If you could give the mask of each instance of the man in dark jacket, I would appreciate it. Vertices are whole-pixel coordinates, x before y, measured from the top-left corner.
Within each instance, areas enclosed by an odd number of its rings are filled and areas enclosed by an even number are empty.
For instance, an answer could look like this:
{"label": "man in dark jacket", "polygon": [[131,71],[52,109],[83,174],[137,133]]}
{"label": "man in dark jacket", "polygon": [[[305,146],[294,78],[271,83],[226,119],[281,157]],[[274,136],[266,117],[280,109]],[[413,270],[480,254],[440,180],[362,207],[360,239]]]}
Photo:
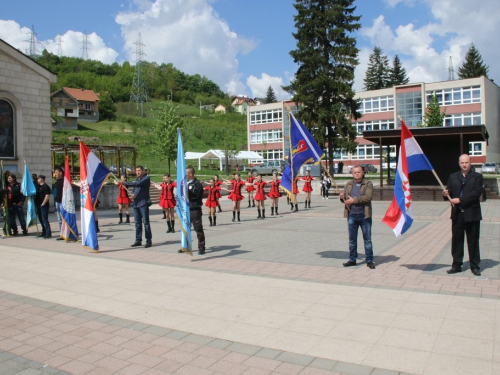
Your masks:
{"label": "man in dark jacket", "polygon": [[146,243],[145,248],[148,248],[152,246],[152,235],[149,218],[149,207],[151,203],[150,195],[149,191],[151,182],[149,176],[145,174],[144,168],[141,166],[136,166],[135,171],[137,176],[136,180],[131,182],[127,181],[114,182],[117,185],[129,186],[133,187],[132,195],[134,199],[133,202],[135,227],[136,229],[136,237],[135,241],[131,246],[133,247],[142,246],[142,225],[144,225]]}
{"label": "man in dark jacket", "polygon": [[23,205],[25,201],[25,197],[21,191],[21,184],[17,180],[15,174],[10,174],[7,178],[8,186],[7,184],[8,196],[8,207],[10,215],[11,227],[12,233],[15,237],[18,233],[18,228],[16,222],[16,216],[18,217],[20,225],[21,226],[23,235],[27,235],[28,233],[24,216],[23,209]]}
{"label": "man in dark jacket", "polygon": [[49,186],[45,182],[45,175],[38,175],[38,181],[36,197],[37,213],[40,222],[42,227],[42,233],[37,237],[41,237],[47,239],[51,238],[51,230],[50,223],[48,219],[49,207],[49,201],[51,190]]}
{"label": "man in dark jacket", "polygon": [[447,270],[447,274],[452,274],[462,272],[462,268],[464,253],[464,235],[467,234],[467,243],[468,247],[470,268],[472,273],[477,276],[481,275],[479,266],[480,260],[479,238],[480,236],[480,220],[482,220],[480,200],[483,190],[483,178],[481,174],[471,170],[471,163],[469,155],[465,154],[460,156],[459,161],[460,170],[450,175],[447,184],[447,188],[443,193],[444,197],[448,197],[452,206],[451,210],[452,230],[452,243],[451,251],[453,259],[453,263],[451,269]]}
{"label": "man in dark jacket", "polygon": [[199,180],[196,179],[195,172],[193,167],[186,167],[187,193],[189,201],[190,211],[190,220],[197,235],[198,243],[198,254],[201,255],[205,254],[205,238],[202,221],[203,191],[203,187]]}

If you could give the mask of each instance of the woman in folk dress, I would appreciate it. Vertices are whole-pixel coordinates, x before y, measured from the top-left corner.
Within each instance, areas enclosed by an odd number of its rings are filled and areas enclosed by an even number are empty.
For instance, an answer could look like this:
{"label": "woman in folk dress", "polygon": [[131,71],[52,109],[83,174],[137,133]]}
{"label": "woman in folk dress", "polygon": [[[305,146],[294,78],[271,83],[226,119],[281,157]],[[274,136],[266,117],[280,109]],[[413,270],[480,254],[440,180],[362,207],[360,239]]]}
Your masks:
{"label": "woman in folk dress", "polygon": [[271,207],[271,216],[274,216],[275,211],[277,216],[278,214],[278,200],[281,196],[279,189],[280,184],[281,180],[278,179],[278,175],[275,171],[275,173],[273,173],[273,180],[270,182],[271,188],[270,192],[266,195],[272,200]]}
{"label": "woman in folk dress", "polygon": [[311,208],[311,193],[313,190],[311,185],[311,181],[314,180],[314,177],[310,176],[310,171],[306,171],[306,175],[301,179],[305,181],[304,186],[302,190],[306,194],[305,203],[305,208]]}
{"label": "woman in folk dress", "polygon": [[266,198],[264,191],[264,186],[265,186],[267,182],[263,180],[262,181],[262,176],[259,174],[254,184],[256,187],[255,201],[257,201],[257,207],[258,215],[257,219],[261,219],[259,218],[265,219],[265,207],[264,202]]}
{"label": "woman in folk dress", "polygon": [[[118,225],[123,223],[123,208],[125,208],[126,218],[126,223],[130,223],[130,220],[129,205],[131,202],[131,200],[129,196],[129,193],[126,187],[122,185],[117,185],[119,186],[117,202],[118,204],[119,217],[119,221]],[[128,181],[127,180],[127,176],[125,175],[121,175],[120,178],[122,182]]]}
{"label": "woman in folk dress", "polygon": [[165,233],[175,233],[175,215],[176,199],[174,194],[174,190],[177,186],[176,182],[171,180],[170,174],[166,173],[163,177],[163,182],[159,186],[155,184],[156,188],[161,189],[160,201],[159,204],[165,214],[168,229]]}

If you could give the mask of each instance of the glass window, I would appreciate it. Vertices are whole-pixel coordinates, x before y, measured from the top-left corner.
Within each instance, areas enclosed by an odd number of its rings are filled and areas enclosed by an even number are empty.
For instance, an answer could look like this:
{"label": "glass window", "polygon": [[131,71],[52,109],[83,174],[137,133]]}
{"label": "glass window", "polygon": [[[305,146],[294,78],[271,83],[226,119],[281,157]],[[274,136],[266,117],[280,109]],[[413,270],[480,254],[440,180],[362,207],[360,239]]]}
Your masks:
{"label": "glass window", "polygon": [[0,158],[15,158],[15,146],[14,123],[14,113],[13,108],[10,103],[4,100],[0,100]]}

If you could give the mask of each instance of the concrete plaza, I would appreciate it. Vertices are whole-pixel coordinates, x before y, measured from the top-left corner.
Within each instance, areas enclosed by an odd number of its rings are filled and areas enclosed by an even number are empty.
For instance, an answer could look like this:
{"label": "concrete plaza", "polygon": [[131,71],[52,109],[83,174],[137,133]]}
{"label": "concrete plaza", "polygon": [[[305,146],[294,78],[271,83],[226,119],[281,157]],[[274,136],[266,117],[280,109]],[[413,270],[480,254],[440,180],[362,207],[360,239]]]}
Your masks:
{"label": "concrete plaza", "polygon": [[[369,270],[360,258],[358,266],[345,269],[342,265],[348,258],[347,228],[338,199],[324,200],[313,196],[312,208],[291,213],[282,197],[279,216],[272,216],[268,205],[265,220],[256,220],[256,208],[242,208],[241,223],[231,221],[230,201],[223,197],[217,227],[208,227],[208,217],[203,216],[208,249],[204,256],[179,255],[180,234],[165,234],[166,226],[158,209],[152,211],[153,248],[130,248],[134,240],[134,225],[117,225],[117,211],[99,211],[101,252],[93,253],[76,244],[36,238],[32,227],[29,235],[0,239],[0,374],[229,374],[365,374],[378,375],[401,374],[500,374],[500,200],[484,201],[481,233],[482,277],[473,277],[466,262],[462,273],[451,276],[444,271],[451,265],[449,205],[445,202],[414,202],[415,221],[407,234],[397,238],[381,220],[390,202],[374,202],[373,242],[377,268]],[[56,218],[51,214],[53,233],[58,236]]]}

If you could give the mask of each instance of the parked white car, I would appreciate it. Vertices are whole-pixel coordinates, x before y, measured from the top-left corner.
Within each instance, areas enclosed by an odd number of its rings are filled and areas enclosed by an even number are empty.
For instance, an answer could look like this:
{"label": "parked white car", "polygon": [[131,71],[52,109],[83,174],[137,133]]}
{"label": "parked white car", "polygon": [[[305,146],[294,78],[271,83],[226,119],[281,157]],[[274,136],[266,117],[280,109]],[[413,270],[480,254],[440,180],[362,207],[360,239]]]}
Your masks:
{"label": "parked white car", "polygon": [[499,166],[497,163],[487,162],[489,163],[484,163],[481,168],[482,173],[488,173],[499,174]]}

